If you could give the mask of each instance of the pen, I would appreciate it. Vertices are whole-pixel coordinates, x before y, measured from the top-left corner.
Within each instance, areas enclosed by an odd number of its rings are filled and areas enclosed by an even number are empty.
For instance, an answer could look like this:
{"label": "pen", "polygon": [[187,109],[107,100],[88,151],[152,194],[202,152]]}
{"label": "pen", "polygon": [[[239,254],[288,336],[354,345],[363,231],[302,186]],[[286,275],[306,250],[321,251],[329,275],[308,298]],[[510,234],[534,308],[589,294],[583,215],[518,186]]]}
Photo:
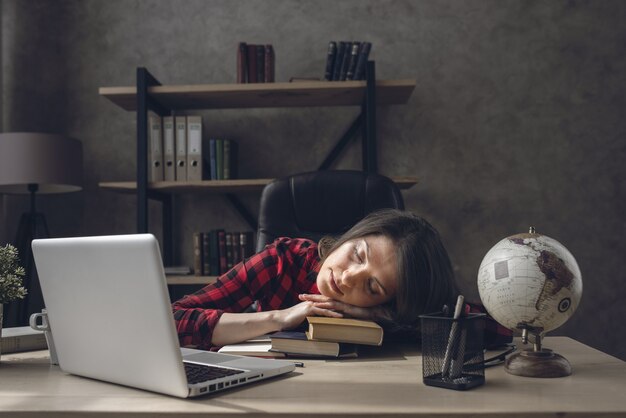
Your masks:
{"label": "pen", "polygon": [[456,346],[459,335],[458,326],[458,319],[459,319],[464,306],[464,296],[459,294],[456,304],[454,312],[453,320],[442,366],[441,376],[445,378],[449,371],[453,349]]}

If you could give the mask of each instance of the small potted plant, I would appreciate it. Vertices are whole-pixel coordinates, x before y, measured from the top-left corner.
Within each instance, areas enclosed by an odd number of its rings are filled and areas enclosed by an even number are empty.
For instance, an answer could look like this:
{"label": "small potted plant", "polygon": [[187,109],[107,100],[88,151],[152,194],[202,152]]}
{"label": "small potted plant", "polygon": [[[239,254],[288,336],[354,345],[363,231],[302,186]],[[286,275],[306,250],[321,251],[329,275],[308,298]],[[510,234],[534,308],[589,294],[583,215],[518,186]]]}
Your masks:
{"label": "small potted plant", "polygon": [[24,268],[18,265],[18,250],[13,246],[7,243],[4,247],[0,246],[0,336],[2,331],[3,309],[3,304],[9,303],[15,300],[24,298],[28,291],[22,286],[22,278],[25,274]]}

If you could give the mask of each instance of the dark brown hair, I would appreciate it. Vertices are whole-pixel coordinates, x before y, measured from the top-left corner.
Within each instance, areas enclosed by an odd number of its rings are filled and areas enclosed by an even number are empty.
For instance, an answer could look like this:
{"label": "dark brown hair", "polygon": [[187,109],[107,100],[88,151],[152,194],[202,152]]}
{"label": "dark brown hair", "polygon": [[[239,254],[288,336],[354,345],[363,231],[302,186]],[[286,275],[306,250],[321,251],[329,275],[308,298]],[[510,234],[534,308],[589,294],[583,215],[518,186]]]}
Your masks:
{"label": "dark brown hair", "polygon": [[399,326],[417,326],[419,314],[441,311],[443,305],[451,303],[457,294],[453,272],[448,254],[437,231],[424,219],[410,212],[393,209],[384,209],[369,214],[339,238],[325,237],[319,241],[318,252],[322,260],[347,241],[362,238],[369,235],[381,235],[390,239],[395,245],[397,257],[397,274],[398,284],[396,296],[388,305],[393,323]]}

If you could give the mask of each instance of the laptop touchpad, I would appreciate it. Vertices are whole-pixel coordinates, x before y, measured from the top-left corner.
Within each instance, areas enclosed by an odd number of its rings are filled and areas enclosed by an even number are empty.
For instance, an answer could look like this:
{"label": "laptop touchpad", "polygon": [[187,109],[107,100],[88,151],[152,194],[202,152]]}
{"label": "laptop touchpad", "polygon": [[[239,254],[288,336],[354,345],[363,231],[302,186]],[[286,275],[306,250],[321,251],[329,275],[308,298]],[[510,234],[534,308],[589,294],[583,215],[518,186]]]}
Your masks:
{"label": "laptop touchpad", "polygon": [[213,364],[217,364],[229,361],[240,358],[240,357],[233,356],[229,355],[212,352],[200,352],[192,354],[183,355],[183,360],[188,361],[206,363]]}

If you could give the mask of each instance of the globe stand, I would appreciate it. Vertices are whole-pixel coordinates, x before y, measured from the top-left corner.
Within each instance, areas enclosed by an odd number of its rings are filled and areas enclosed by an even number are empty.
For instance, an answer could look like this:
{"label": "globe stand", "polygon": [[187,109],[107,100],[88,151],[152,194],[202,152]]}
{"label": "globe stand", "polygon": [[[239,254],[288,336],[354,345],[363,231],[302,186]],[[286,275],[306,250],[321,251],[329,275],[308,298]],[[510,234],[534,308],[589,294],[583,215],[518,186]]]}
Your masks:
{"label": "globe stand", "polygon": [[[508,357],[505,362],[505,369],[508,373],[519,376],[531,377],[548,378],[564,377],[571,375],[572,370],[569,361],[562,356],[552,351],[541,346],[541,337],[540,333],[534,334],[535,340],[533,349],[525,349]],[[528,331],[525,327],[522,331],[522,343],[528,344]]]}

